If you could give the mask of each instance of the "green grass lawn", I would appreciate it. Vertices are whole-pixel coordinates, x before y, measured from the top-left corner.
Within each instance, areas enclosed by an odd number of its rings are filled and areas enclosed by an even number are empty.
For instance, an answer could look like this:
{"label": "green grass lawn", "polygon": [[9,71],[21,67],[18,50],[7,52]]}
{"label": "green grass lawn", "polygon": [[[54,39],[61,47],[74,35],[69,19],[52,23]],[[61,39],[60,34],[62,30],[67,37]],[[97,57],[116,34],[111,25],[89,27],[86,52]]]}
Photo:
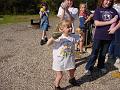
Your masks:
{"label": "green grass lawn", "polygon": [[31,19],[39,19],[39,15],[3,15],[5,16],[1,16],[0,19],[0,24],[4,24],[13,23],[26,22],[30,22]]}

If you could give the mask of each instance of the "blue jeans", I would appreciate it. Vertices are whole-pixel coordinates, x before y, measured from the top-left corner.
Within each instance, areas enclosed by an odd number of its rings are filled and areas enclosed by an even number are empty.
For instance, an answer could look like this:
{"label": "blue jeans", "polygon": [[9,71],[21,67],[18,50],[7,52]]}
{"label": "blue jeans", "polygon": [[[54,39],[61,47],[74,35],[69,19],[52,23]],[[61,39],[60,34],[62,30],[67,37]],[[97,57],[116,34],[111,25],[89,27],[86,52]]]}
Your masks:
{"label": "blue jeans", "polygon": [[97,67],[100,69],[104,68],[105,58],[106,54],[108,51],[109,46],[111,42],[111,40],[94,40],[92,50],[91,55],[85,67],[87,69],[85,70],[90,70],[90,72],[93,68],[96,62],[97,57],[98,58],[98,62]]}
{"label": "blue jeans", "polygon": [[114,58],[115,57],[114,54],[115,45],[115,41],[113,39],[109,47],[108,54],[109,52],[109,56],[110,58]]}
{"label": "blue jeans", "polygon": [[115,51],[114,52],[115,56],[120,58],[120,27],[119,30],[118,29],[115,33],[115,43],[114,41],[115,47]]}

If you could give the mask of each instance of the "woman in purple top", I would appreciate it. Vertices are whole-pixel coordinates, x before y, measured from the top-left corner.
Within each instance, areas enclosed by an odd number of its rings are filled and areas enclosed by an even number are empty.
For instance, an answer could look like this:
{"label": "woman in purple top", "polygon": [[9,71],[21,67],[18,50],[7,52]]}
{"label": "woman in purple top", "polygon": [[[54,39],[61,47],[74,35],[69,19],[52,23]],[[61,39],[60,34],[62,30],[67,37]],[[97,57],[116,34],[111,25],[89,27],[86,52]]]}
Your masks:
{"label": "woman in purple top", "polygon": [[93,45],[91,55],[85,67],[86,71],[85,69],[85,74],[87,75],[91,75],[91,71],[92,71],[94,66],[97,59],[98,57],[98,62],[97,67],[102,73],[106,73],[107,71],[105,67],[105,57],[112,39],[113,39],[113,35],[108,33],[110,32],[108,31],[112,23],[116,22],[118,18],[118,14],[116,10],[113,7],[112,9],[114,1],[115,0],[99,0],[98,4],[98,8],[95,10],[94,15],[94,21],[96,28],[95,32],[94,37]]}

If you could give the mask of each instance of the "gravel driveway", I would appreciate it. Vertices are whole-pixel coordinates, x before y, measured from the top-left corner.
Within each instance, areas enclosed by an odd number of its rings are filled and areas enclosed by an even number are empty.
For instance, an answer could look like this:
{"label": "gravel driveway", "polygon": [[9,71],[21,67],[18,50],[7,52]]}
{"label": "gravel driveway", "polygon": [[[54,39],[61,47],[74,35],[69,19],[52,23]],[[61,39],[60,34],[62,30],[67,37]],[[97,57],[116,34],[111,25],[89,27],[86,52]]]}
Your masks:
{"label": "gravel driveway", "polygon": [[[18,24],[0,25],[0,90],[54,90],[53,82],[54,80],[54,73],[51,68],[52,62],[52,47],[42,46],[40,46],[40,40],[41,34],[39,30],[40,29],[34,29],[27,26],[31,23],[20,23]],[[116,69],[112,66],[110,64],[106,64],[107,68],[108,68],[109,72],[105,74],[101,74],[95,67],[95,71],[92,76],[84,76],[84,68],[87,58],[86,56],[85,58],[77,59],[76,62],[76,67],[77,67],[75,75],[76,75],[76,79],[79,81],[80,85],[79,87],[75,87],[71,86],[68,82],[68,75],[65,71],[64,76],[61,85],[66,90],[120,90],[120,79],[111,77],[111,73],[116,71]],[[58,21],[58,19],[54,17],[50,19],[50,24],[51,26],[48,32],[50,37],[51,32],[53,31]]]}

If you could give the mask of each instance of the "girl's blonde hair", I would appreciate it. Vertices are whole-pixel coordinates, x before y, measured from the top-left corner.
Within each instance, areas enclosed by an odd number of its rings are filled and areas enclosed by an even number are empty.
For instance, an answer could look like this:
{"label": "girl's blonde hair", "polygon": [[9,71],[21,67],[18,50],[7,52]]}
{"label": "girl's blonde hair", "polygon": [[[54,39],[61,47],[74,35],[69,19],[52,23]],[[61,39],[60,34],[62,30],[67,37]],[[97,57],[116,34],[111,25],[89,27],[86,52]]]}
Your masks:
{"label": "girl's blonde hair", "polygon": [[72,27],[72,21],[70,20],[63,20],[59,23],[58,24],[56,30],[57,31],[63,31],[61,30],[65,27],[69,27],[67,26]]}
{"label": "girl's blonde hair", "polygon": [[87,4],[85,3],[80,3],[79,6],[79,14],[81,10],[81,6],[84,5],[85,5],[85,13],[89,13],[88,12]]}
{"label": "girl's blonde hair", "polygon": [[86,3],[80,3],[79,6],[79,10],[83,4],[84,6],[85,4],[85,6],[87,10],[87,6]]}

